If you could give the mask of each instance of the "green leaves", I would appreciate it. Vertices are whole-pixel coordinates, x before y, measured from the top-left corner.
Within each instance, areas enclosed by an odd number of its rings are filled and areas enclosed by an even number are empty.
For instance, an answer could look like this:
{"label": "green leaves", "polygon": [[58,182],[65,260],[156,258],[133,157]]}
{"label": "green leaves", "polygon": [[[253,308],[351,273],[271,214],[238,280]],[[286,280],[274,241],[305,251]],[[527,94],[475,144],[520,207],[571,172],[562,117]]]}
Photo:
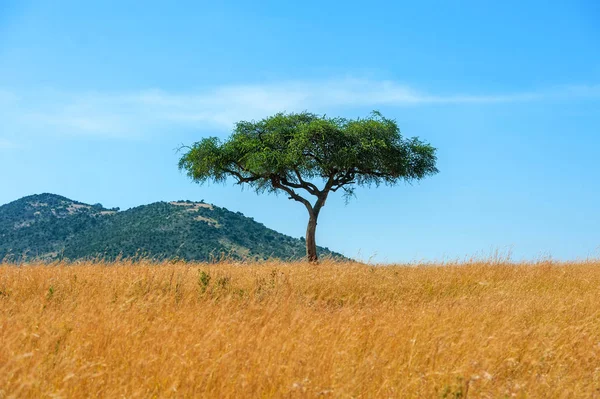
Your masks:
{"label": "green leaves", "polygon": [[[290,192],[300,189],[319,197],[342,187],[348,194],[353,192],[353,186],[376,184],[395,184],[401,181],[413,181],[437,173],[435,148],[417,138],[403,139],[395,121],[385,118],[378,112],[373,112],[368,118],[351,120],[342,118],[331,118],[304,112],[286,114],[280,113],[256,122],[241,121],[237,123],[233,133],[227,141],[221,143],[216,137],[207,138],[195,144],[182,156],[178,166],[194,180],[201,183],[212,181],[222,182],[231,177],[254,188],[257,192],[283,190],[297,200]],[[317,186],[319,178],[321,189]]]}

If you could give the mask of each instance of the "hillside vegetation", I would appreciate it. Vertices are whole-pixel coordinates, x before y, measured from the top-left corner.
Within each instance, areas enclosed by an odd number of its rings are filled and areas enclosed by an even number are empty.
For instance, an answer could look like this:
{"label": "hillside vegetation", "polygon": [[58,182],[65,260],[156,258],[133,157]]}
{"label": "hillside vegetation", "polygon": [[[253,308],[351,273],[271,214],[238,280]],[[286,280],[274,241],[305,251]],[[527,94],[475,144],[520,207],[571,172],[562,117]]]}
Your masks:
{"label": "hillside vegetation", "polygon": [[319,265],[273,262],[246,264],[228,262],[215,264],[193,263],[94,263],[15,266],[0,266],[0,397],[391,397],[454,398],[475,397],[542,397],[555,398],[594,397],[600,395],[600,305],[600,262],[592,261],[573,264],[540,263],[519,265],[475,263],[460,265],[409,267],[376,267],[350,263],[325,262]]}
{"label": "hillside vegetation", "polygon": [[[305,241],[281,234],[239,213],[201,202],[182,201],[174,202],[159,202],[122,211],[104,208],[101,204],[89,205],[52,194],[42,194],[23,198],[0,207],[0,260],[20,262],[38,259],[51,260],[101,259],[111,261],[120,258],[147,258],[155,260],[178,259],[197,261],[208,261],[222,258],[263,260],[268,258],[299,259],[306,255]],[[342,257],[326,248],[320,248],[320,253],[326,257]]]}

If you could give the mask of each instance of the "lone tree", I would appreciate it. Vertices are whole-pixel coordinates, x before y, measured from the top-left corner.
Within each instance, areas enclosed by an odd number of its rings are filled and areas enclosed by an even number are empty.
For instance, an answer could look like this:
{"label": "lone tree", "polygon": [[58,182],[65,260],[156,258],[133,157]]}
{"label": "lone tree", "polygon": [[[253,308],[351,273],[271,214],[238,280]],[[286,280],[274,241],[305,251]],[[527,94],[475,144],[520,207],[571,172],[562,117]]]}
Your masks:
{"label": "lone tree", "polygon": [[[280,113],[256,122],[241,121],[237,123],[233,133],[227,141],[222,142],[216,137],[206,138],[189,147],[179,162],[179,168],[185,171],[196,182],[225,182],[228,177],[232,177],[240,184],[247,184],[258,193],[283,191],[293,200],[300,202],[306,207],[309,217],[306,235],[306,249],[308,261],[314,262],[318,260],[315,237],[318,216],[330,193],[343,190],[347,199],[354,194],[354,187],[385,184],[393,185],[403,181],[410,182],[437,173],[435,148],[417,138],[406,139],[402,137],[395,121],[385,118],[378,112],[374,112],[364,119],[331,118],[304,112],[287,114]],[[314,202],[309,201],[307,194],[314,197]]]}

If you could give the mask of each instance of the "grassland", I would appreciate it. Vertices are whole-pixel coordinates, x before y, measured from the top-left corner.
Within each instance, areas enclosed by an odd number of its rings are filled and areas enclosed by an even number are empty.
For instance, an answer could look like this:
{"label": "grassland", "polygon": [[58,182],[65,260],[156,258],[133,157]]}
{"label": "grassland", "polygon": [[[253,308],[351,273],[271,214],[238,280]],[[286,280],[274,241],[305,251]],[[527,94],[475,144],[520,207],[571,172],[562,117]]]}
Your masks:
{"label": "grassland", "polygon": [[376,267],[350,263],[313,265],[270,262],[258,264],[104,264],[0,266],[0,397],[429,397],[600,397],[600,261],[567,264],[547,263],[513,265],[480,262],[460,265],[402,267]]}

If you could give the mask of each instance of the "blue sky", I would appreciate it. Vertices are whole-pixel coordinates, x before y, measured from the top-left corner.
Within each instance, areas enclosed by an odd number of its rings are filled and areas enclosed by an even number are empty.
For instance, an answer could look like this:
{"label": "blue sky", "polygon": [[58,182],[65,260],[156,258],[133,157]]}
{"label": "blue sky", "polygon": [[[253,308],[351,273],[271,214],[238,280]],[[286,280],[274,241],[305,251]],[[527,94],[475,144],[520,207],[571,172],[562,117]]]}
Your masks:
{"label": "blue sky", "polygon": [[514,259],[573,259],[600,256],[600,26],[600,3],[596,1],[528,1],[316,2],[105,1],[101,2],[2,0],[0,10],[0,205],[33,193],[54,192],[81,201],[125,208],[161,200],[202,199],[255,218],[269,227],[299,238],[305,231],[306,209],[282,196],[259,196],[232,184],[202,187],[192,183],[177,169],[177,147],[210,136],[227,137],[235,121],[265,117],[279,111],[308,111],[348,117],[366,116],[374,108],[397,121],[404,136],[419,136],[438,148],[440,174],[416,184],[357,190],[357,197],[346,206],[340,195],[331,198],[322,212],[317,233],[318,243],[351,256],[379,262],[462,259],[511,252]]}

